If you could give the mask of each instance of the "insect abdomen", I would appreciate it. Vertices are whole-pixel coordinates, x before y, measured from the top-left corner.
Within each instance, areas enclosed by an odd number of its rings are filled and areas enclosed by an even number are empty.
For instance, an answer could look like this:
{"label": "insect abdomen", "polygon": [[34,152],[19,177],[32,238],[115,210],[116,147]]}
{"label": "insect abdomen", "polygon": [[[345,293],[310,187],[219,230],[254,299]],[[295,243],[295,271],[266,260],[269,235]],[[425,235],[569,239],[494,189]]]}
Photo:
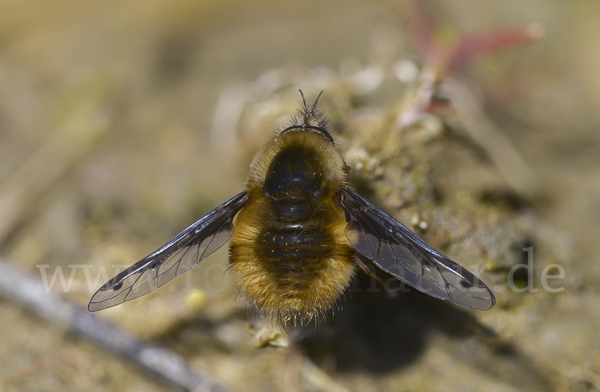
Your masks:
{"label": "insect abdomen", "polygon": [[271,208],[265,208],[268,201],[262,198],[253,202],[239,214],[236,224],[236,231],[230,243],[230,258],[233,272],[237,275],[241,289],[248,299],[262,314],[269,315],[283,321],[301,322],[322,314],[331,309],[349,283],[354,271],[354,250],[346,240],[343,229],[346,224],[341,211],[322,211],[318,219],[313,220],[313,225],[285,226],[273,224]]}
{"label": "insect abdomen", "polygon": [[331,239],[326,230],[322,230],[317,227],[278,227],[264,228],[256,240],[255,256],[260,259],[263,267],[280,289],[292,290],[297,295],[302,295],[301,291],[308,290],[314,279],[318,277],[325,266],[327,261],[332,255]]}

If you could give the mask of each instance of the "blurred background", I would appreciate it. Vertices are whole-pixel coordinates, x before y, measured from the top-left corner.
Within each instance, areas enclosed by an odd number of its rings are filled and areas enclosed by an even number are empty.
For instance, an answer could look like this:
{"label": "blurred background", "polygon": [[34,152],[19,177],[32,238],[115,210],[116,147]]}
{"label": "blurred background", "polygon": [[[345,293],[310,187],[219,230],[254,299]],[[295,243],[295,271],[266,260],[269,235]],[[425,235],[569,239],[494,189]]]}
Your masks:
{"label": "blurred background", "polygon": [[[360,277],[331,322],[318,329],[308,328],[289,348],[261,347],[251,317],[227,272],[225,248],[200,264],[191,275],[140,299],[94,316],[146,341],[172,350],[196,370],[237,391],[386,391],[393,390],[594,391],[600,389],[600,297],[598,293],[600,196],[600,52],[598,48],[600,3],[592,0],[421,1],[419,10],[406,1],[260,0],[53,1],[22,0],[0,2],[0,256],[11,265],[84,308],[92,293],[117,272],[136,261],[242,189],[251,156],[301,104],[297,89],[302,87],[309,101],[325,90],[320,106],[332,120],[333,130],[360,190],[425,238],[464,265],[488,268],[481,276],[498,295],[498,306],[485,313],[463,310],[412,292],[406,295],[366,292],[370,284]],[[4,293],[0,297],[0,390],[17,391],[173,390],[171,386],[147,377],[144,372],[22,306]],[[456,111],[420,106],[418,85],[423,70],[435,65],[427,55],[426,23],[434,30],[436,53],[450,52],[462,37],[481,37],[488,30],[521,26],[541,39],[447,66],[435,98]],[[534,275],[519,269],[520,289],[532,276],[536,292],[510,290],[506,280],[512,267],[527,260],[526,247],[533,247]],[[550,284],[565,289],[553,294],[541,286],[542,270],[555,263],[562,267],[565,275]],[[416,122],[401,127],[401,115],[416,108]]]}

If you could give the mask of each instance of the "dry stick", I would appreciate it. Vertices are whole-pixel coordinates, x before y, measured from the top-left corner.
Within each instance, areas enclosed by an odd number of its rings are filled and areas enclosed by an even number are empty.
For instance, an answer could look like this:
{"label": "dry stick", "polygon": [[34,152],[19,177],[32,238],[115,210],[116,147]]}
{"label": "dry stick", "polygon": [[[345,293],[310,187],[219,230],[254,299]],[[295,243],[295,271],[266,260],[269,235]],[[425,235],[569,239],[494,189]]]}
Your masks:
{"label": "dry stick", "polygon": [[17,270],[8,262],[0,256],[0,292],[4,292],[7,297],[21,304],[38,316],[62,326],[69,331],[91,341],[101,348],[118,356],[140,367],[144,372],[156,377],[180,389],[202,392],[227,392],[228,390],[216,384],[208,377],[193,371],[176,355],[168,350],[150,345],[101,320],[71,301],[51,292],[47,292],[43,285],[39,280]]}

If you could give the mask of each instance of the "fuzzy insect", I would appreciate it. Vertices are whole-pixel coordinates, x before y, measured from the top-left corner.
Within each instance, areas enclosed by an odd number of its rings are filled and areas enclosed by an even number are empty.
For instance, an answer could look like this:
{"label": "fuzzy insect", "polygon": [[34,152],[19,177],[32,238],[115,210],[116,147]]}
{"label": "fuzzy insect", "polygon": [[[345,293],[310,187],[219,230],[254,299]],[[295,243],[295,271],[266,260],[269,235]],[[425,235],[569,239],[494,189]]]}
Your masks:
{"label": "fuzzy insect", "polygon": [[311,108],[305,106],[292,119],[291,125],[272,138],[254,157],[244,190],[190,226],[157,250],[108,281],[93,296],[87,308],[92,312],[117,305],[149,293],[178,275],[189,270],[230,240],[230,263],[242,293],[259,312],[287,324],[301,323],[324,314],[332,308],[350,283],[357,263],[367,274],[373,274],[357,255],[362,255],[381,271],[429,295],[470,309],[487,310],[495,305],[495,297],[488,287],[469,271],[436,250],[399,222],[357,193],[349,183],[347,166],[327,129],[327,119],[316,108],[320,93]]}

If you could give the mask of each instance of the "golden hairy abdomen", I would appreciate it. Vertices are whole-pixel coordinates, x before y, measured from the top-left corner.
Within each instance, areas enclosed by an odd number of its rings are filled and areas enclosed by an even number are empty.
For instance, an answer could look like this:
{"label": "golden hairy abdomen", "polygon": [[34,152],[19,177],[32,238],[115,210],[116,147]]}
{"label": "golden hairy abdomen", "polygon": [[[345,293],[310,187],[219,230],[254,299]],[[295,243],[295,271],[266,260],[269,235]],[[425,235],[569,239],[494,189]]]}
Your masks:
{"label": "golden hairy abdomen", "polygon": [[242,291],[261,313],[285,321],[301,322],[319,315],[332,308],[344,289],[348,286],[353,274],[354,264],[353,257],[354,251],[345,237],[344,230],[346,223],[343,212],[333,199],[322,199],[312,219],[304,225],[297,227],[282,227],[273,223],[267,199],[259,196],[251,198],[248,204],[238,215],[233,236],[230,243],[230,257],[232,269],[237,276]]}

